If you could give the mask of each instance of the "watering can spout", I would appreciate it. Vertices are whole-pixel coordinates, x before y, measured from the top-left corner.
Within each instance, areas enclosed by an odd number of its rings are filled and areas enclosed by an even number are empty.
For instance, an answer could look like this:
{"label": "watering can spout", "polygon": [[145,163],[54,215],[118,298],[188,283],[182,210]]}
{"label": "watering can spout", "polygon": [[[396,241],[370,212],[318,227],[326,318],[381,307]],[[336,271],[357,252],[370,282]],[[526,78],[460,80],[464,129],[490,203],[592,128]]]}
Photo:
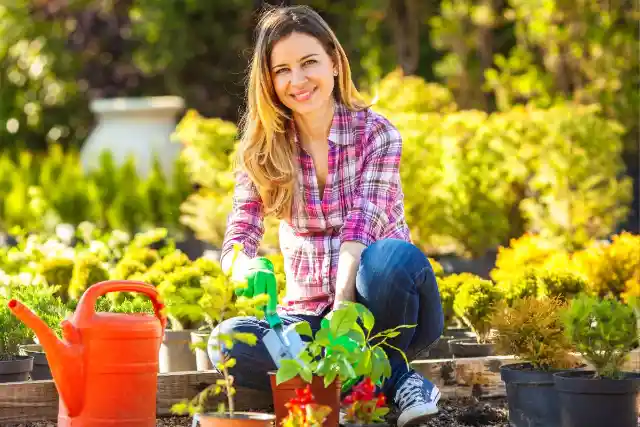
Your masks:
{"label": "watering can spout", "polygon": [[85,376],[80,336],[77,329],[69,322],[65,320],[61,323],[64,340],[60,340],[54,332],[48,327],[46,323],[27,307],[16,300],[12,300],[7,304],[13,314],[35,333],[46,354],[54,380],[62,401],[67,409],[68,415],[72,417],[80,413],[83,404],[84,374]]}

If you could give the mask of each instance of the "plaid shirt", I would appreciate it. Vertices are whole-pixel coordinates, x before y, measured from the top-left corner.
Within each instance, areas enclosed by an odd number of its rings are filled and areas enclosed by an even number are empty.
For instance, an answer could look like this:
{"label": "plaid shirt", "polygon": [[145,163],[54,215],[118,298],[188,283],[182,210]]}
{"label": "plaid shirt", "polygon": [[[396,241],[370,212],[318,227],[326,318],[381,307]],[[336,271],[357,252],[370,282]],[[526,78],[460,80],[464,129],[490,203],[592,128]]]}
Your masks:
{"label": "plaid shirt", "polygon": [[[279,238],[284,261],[287,286],[284,306],[279,307],[279,312],[321,315],[333,303],[340,245],[345,241],[358,241],[367,246],[382,238],[395,238],[411,241],[409,230],[404,218],[403,193],[399,173],[402,145],[400,133],[389,121],[369,109],[358,112],[349,111],[344,105],[337,103],[329,135],[328,171],[323,197],[319,198],[319,189],[311,156],[302,148],[296,135],[293,142],[298,145],[298,170],[297,190],[293,198],[291,223],[280,221]],[[245,172],[239,172],[237,176],[232,211],[229,217],[221,254],[225,256],[236,242],[243,244],[245,253],[250,257],[255,257],[264,232],[261,198]]]}

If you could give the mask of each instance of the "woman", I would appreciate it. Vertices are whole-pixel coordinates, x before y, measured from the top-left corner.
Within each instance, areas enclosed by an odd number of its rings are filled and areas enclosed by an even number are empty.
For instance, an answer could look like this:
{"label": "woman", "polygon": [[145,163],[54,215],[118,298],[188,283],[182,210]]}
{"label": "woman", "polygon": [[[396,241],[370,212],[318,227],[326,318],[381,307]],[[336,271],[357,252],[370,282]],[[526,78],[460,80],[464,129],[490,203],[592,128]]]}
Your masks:
{"label": "woman", "polygon": [[[243,279],[263,237],[263,218],[269,214],[281,219],[279,233],[287,279],[286,304],[279,309],[284,325],[305,320],[317,331],[321,318],[343,301],[357,301],[368,307],[376,318],[376,329],[381,330],[403,324],[417,324],[416,329],[404,329],[393,343],[411,358],[437,341],[443,329],[443,315],[435,277],[427,258],[412,242],[404,216],[403,195],[399,174],[402,141],[399,133],[391,123],[365,105],[352,82],[348,59],[333,32],[317,13],[306,6],[269,9],[259,22],[257,42],[250,69],[246,112],[239,149],[239,164],[233,205],[221,252],[223,269],[230,270],[234,244],[243,244],[243,249],[233,266],[233,275]],[[435,413],[440,395],[438,388],[406,366],[401,355],[391,350],[392,376],[381,389],[400,409],[398,425],[414,424]],[[254,347],[235,342],[231,354],[239,362],[232,371],[236,384],[257,389],[270,390],[267,372],[276,368],[266,348],[259,339]],[[244,317],[223,321],[211,339],[219,332],[251,332],[262,338],[268,330],[267,321]]]}

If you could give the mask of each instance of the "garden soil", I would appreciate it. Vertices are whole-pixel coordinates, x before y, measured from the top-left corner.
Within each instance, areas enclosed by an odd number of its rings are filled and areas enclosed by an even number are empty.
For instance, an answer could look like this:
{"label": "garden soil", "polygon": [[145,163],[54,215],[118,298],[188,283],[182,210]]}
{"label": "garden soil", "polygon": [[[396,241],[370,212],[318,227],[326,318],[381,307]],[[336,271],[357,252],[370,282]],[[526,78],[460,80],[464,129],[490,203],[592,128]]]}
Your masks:
{"label": "garden soil", "polygon": [[[509,427],[506,408],[506,402],[502,399],[495,399],[478,401],[473,399],[462,399],[460,400],[448,400],[443,402],[440,406],[440,412],[429,421],[421,425],[422,427]],[[191,427],[193,421],[188,417],[169,417],[158,419],[156,427]],[[56,427],[56,423],[50,422],[31,422],[33,423],[12,424],[6,427]],[[391,413],[389,416],[389,422],[393,427],[398,414]]]}

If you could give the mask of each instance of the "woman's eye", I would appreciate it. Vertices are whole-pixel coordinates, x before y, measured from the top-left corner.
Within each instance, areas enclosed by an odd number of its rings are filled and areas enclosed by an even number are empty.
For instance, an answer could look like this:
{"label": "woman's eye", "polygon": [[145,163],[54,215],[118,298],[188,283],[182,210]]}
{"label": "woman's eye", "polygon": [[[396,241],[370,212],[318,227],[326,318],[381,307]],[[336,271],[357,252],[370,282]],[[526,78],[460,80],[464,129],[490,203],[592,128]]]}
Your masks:
{"label": "woman's eye", "polygon": [[317,63],[317,61],[313,59],[312,59],[305,61],[303,64],[304,66],[309,65],[316,63]]}
{"label": "woman's eye", "polygon": [[285,68],[281,68],[277,70],[276,69],[276,74],[283,74],[281,73],[288,70]]}

